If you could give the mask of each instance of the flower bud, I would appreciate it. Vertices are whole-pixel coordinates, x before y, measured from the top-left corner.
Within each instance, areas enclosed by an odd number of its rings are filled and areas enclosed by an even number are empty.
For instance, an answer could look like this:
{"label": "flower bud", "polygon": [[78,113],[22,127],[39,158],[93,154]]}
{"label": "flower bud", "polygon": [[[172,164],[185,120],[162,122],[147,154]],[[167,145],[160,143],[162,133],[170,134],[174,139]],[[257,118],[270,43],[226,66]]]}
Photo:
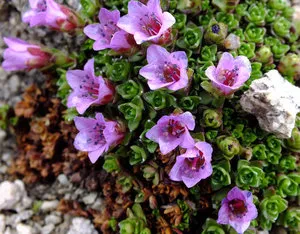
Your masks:
{"label": "flower bud", "polygon": [[273,63],[273,55],[271,50],[270,47],[266,46],[261,46],[263,47],[260,47],[258,51],[256,53],[256,60],[260,62],[265,64],[266,63]]}
{"label": "flower bud", "polygon": [[222,114],[215,110],[212,109],[208,109],[203,112],[203,117],[202,122],[205,127],[218,128],[222,125]]}
{"label": "flower bud", "polygon": [[210,22],[208,26],[204,35],[204,39],[205,39],[207,43],[221,45],[225,44],[224,43],[224,41],[227,35],[228,29],[227,25],[223,24],[225,23],[217,22],[213,17]]}
{"label": "flower bud", "polygon": [[290,53],[282,57],[278,66],[278,69],[281,74],[285,76],[290,77],[295,80],[299,80],[300,78],[300,55]]}
{"label": "flower bud", "polygon": [[224,44],[225,48],[231,50],[235,50],[239,48],[241,46],[240,37],[232,33],[231,34],[230,33],[226,39],[225,38]]}
{"label": "flower bud", "polygon": [[217,145],[224,155],[224,157],[228,159],[232,159],[235,155],[238,155],[241,151],[241,147],[238,140],[236,138],[223,135],[224,136],[219,136],[217,139]]}

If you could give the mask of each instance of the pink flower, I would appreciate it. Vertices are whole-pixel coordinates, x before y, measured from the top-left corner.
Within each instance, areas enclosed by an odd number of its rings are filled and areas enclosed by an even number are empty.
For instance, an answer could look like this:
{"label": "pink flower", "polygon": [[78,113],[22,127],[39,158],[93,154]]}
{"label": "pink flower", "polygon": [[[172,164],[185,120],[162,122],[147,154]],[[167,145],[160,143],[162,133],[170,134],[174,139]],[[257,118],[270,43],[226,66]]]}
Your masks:
{"label": "pink flower", "polygon": [[90,59],[84,67],[84,70],[71,70],[67,72],[66,76],[69,84],[73,90],[68,98],[67,106],[70,108],[75,106],[79,114],[83,114],[89,106],[94,105],[103,105],[111,102],[114,97],[115,90],[111,83],[107,80],[102,78],[102,76],[95,76],[94,71],[94,59]]}
{"label": "pink flower", "polygon": [[200,180],[209,177],[212,173],[212,167],[211,163],[212,153],[213,149],[212,149],[211,145],[205,142],[197,142],[194,148],[188,149],[184,154],[177,156],[176,161],[169,174],[171,180],[178,181],[183,181],[186,186],[190,188],[197,184]]}
{"label": "pink flower", "polygon": [[177,146],[181,146],[183,148],[190,148],[194,146],[194,139],[190,136],[189,130],[193,130],[195,126],[195,121],[192,114],[190,112],[186,112],[178,115],[172,114],[169,116],[164,116],[159,119],[156,125],[151,128],[146,134],[147,138],[159,144],[160,150],[162,154],[166,154],[174,150]]}
{"label": "pink flower", "polygon": [[94,50],[112,49],[116,51],[124,51],[128,50],[132,47],[135,46],[135,42],[131,35],[122,30],[118,26],[117,28],[117,23],[120,18],[120,13],[118,10],[110,11],[102,7],[98,16],[100,24],[93,24],[89,25],[84,28],[84,32],[87,36],[96,41],[93,45]]}
{"label": "pink flower", "polygon": [[151,42],[162,44],[169,40],[172,26],[175,22],[175,18],[171,14],[167,12],[162,12],[160,5],[160,0],[149,0],[146,6],[138,1],[131,0],[128,4],[128,14],[124,16],[119,20],[117,25],[122,29],[127,32],[134,35],[134,38],[137,44],[141,44],[146,41],[153,41]]}
{"label": "pink flower", "polygon": [[225,52],[222,55],[217,67],[213,66],[208,67],[205,73],[207,77],[211,80],[214,87],[221,91],[225,95],[230,95],[242,86],[249,78],[251,74],[251,64],[247,57],[243,56],[239,56],[235,58],[229,53]]}
{"label": "pink flower", "polygon": [[30,5],[31,9],[29,11],[25,12],[22,18],[24,22],[29,23],[30,27],[37,26],[47,26],[52,28],[56,30],[67,32],[71,32],[78,28],[82,28],[82,21],[78,15],[74,11],[67,7],[63,5],[58,4],[53,0],[30,0]]}
{"label": "pink flower", "polygon": [[222,200],[222,204],[218,214],[218,218],[217,222],[220,224],[228,224],[234,228],[239,234],[247,230],[249,226],[251,221],[257,217],[257,211],[256,207],[253,202],[253,197],[251,192],[241,190],[237,187],[235,187],[229,191],[226,197]]}
{"label": "pink flower", "polygon": [[52,54],[43,50],[40,46],[30,44],[22,40],[15,38],[4,38],[4,42],[7,44],[8,48],[4,52],[3,56],[4,60],[2,64],[3,69],[8,71],[23,70],[23,69],[30,70],[36,68],[43,68],[52,64],[53,60]]}
{"label": "pink flower", "polygon": [[95,163],[100,156],[111,148],[121,143],[124,137],[124,132],[122,131],[118,122],[105,120],[101,113],[97,113],[95,119],[93,118],[75,117],[74,119],[75,125],[79,132],[75,138],[74,145],[76,149],[87,152],[91,162]]}
{"label": "pink flower", "polygon": [[164,48],[160,46],[156,45],[151,45],[147,51],[147,60],[149,64],[145,66],[141,69],[139,73],[148,80],[149,87],[153,90],[165,87],[171,90],[175,91],[184,88],[188,85],[188,77],[187,72],[188,60],[185,52],[181,51],[170,53]]}

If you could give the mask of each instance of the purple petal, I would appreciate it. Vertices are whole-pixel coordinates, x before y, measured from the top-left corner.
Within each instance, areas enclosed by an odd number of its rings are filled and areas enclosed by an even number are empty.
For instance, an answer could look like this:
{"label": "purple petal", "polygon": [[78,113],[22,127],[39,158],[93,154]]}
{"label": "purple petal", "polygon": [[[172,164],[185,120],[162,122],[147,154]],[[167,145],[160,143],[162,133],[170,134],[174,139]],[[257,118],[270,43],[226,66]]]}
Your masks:
{"label": "purple petal", "polygon": [[86,73],[85,71],[79,70],[68,70],[66,74],[66,78],[68,83],[72,89],[78,89],[81,83],[83,78],[85,77]]}
{"label": "purple petal", "polygon": [[217,82],[216,75],[217,77],[216,71],[216,67],[214,66],[210,66],[206,69],[205,74],[211,81],[213,81]]}
{"label": "purple petal", "polygon": [[177,138],[175,137],[172,139],[169,138],[169,136],[166,140],[164,137],[160,137],[158,141],[159,147],[162,154],[166,154],[170,152],[176,148],[180,143],[181,139],[182,140],[181,138]]}
{"label": "purple petal", "polygon": [[223,198],[222,205],[218,213],[218,216],[217,223],[222,224],[229,224],[229,215],[228,204],[227,202],[223,202],[224,200]]}
{"label": "purple petal", "polygon": [[188,131],[187,129],[186,132],[178,139],[182,139],[181,140],[180,146],[183,148],[193,148],[195,143],[194,139],[192,137]]}
{"label": "purple petal", "polygon": [[102,113],[97,113],[95,116],[96,119],[98,123],[106,124],[105,123],[105,119]]}
{"label": "purple petal", "polygon": [[105,49],[109,49],[110,47],[110,45],[108,41],[104,38],[102,38],[98,39],[98,40],[94,42],[93,47],[94,50],[97,51],[103,50]]}
{"label": "purple petal", "polygon": [[171,82],[173,83],[168,86],[168,89],[175,91],[179,90],[183,88],[187,87],[188,83],[188,77],[187,73],[185,69],[181,69],[180,74],[180,79],[176,82]]}
{"label": "purple petal", "polygon": [[88,97],[82,97],[82,94],[80,93],[73,92],[69,95],[67,104],[68,108],[75,107],[76,107],[77,112],[80,114],[84,114],[85,111],[92,105],[97,102],[97,99],[95,99]]}
{"label": "purple petal", "polygon": [[185,112],[177,116],[178,121],[179,121],[185,124],[189,130],[194,130],[195,126],[195,120],[193,116],[190,112],[186,111],[188,112]]}
{"label": "purple petal", "polygon": [[169,56],[172,63],[175,64],[179,65],[180,69],[181,68],[187,69],[188,67],[188,59],[186,53],[183,51],[176,51],[178,52],[174,52],[169,55],[171,56]]}
{"label": "purple petal", "polygon": [[227,198],[230,202],[230,200],[239,199],[245,201],[246,201],[246,199],[244,195],[242,190],[241,190],[236,186],[230,190],[227,195]]}
{"label": "purple petal", "polygon": [[16,51],[28,51],[26,50],[30,47],[37,48],[41,48],[38,46],[30,44],[27,42],[17,38],[9,37],[4,37],[3,39],[7,46],[13,50]]}
{"label": "purple petal", "polygon": [[224,52],[221,57],[218,64],[216,72],[218,74],[220,70],[225,70],[223,69],[232,70],[234,67],[234,60],[233,56],[229,53],[228,52]]}
{"label": "purple petal", "polygon": [[96,120],[92,118],[76,117],[75,116],[74,121],[75,125],[78,130],[80,131],[92,128],[92,125],[93,127],[96,123]]}
{"label": "purple petal", "polygon": [[203,152],[204,157],[205,155],[206,163],[207,161],[209,162],[211,161],[213,149],[211,145],[209,143],[203,142],[197,142],[195,145],[196,148]]}
{"label": "purple petal", "polygon": [[101,8],[99,14],[99,21],[103,24],[109,23],[112,22],[116,24],[120,18],[120,14],[119,10],[116,10],[110,11],[105,8]]}
{"label": "purple petal", "polygon": [[86,64],[85,63],[84,70],[90,78],[94,78],[95,77],[94,70],[94,59],[92,58],[91,60],[90,58]]}
{"label": "purple petal", "polygon": [[3,56],[4,60],[2,64],[3,69],[7,71],[11,71],[20,70],[28,68],[27,61],[32,58],[34,57],[27,52],[19,52],[12,50],[8,48],[9,49],[5,49],[4,52]]}
{"label": "purple petal", "polygon": [[238,76],[236,81],[233,86],[237,88],[241,87],[250,77],[251,73],[251,70],[247,69],[249,68],[244,67],[240,67],[239,70]]}
{"label": "purple petal", "polygon": [[47,7],[46,14],[46,21],[48,25],[55,28],[58,27],[57,23],[57,19],[66,19],[67,17],[61,10],[60,5],[54,1],[52,0],[46,0]]}
{"label": "purple petal", "polygon": [[160,15],[162,14],[162,10],[160,4],[160,0],[149,0],[147,3],[147,8],[152,10],[156,15]]}
{"label": "purple petal", "polygon": [[149,11],[149,10],[145,5],[138,1],[132,0],[128,3],[128,15],[136,17],[138,17],[138,19],[140,15],[144,15],[150,12]]}
{"label": "purple petal", "polygon": [[127,39],[128,33],[122,30],[116,32],[113,36],[110,43],[110,47],[114,50],[119,50],[123,48],[125,49],[129,48],[128,49],[132,47],[128,42]]}
{"label": "purple petal", "polygon": [[37,8],[38,3],[42,0],[29,0],[30,7],[33,8]]}
{"label": "purple petal", "polygon": [[221,83],[217,82],[213,80],[212,81],[212,85],[216,88],[223,92],[226,95],[233,93],[237,88],[238,87],[232,86],[228,86]]}
{"label": "purple petal", "polygon": [[97,161],[100,156],[102,156],[102,154],[108,150],[108,149],[107,145],[103,145],[102,147],[97,150],[89,152],[88,155],[91,162],[94,163]]}
{"label": "purple petal", "polygon": [[151,45],[147,50],[147,60],[149,64],[153,63],[163,65],[165,61],[167,61],[170,54],[166,49],[160,46],[156,45]]}
{"label": "purple petal", "polygon": [[258,214],[256,206],[251,202],[252,203],[247,203],[247,212],[243,218],[246,221],[250,221],[257,218]]}
{"label": "purple petal", "polygon": [[147,132],[145,136],[149,139],[155,142],[158,142],[159,136],[160,138],[160,133],[161,131],[159,126],[157,125],[154,126]]}
{"label": "purple petal", "polygon": [[176,181],[182,181],[181,169],[184,163],[185,158],[177,156],[176,161],[171,170],[169,173],[169,176],[171,180]]}
{"label": "purple petal", "polygon": [[160,36],[175,24],[176,21],[172,14],[171,14],[168,12],[164,12],[162,15],[162,24],[161,28],[159,32],[159,36]]}
{"label": "purple petal", "polygon": [[[117,24],[117,26],[127,32],[127,33],[134,34],[140,30],[140,27],[136,24],[132,22],[134,20],[128,15],[124,15],[126,16],[121,17]],[[137,18],[136,20],[138,20]]]}
{"label": "purple petal", "polygon": [[182,176],[182,180],[187,187],[190,188],[196,185],[201,179],[197,177],[191,177],[183,175]]}
{"label": "purple petal", "polygon": [[237,233],[241,234],[245,232],[248,228],[250,225],[250,221],[246,222],[240,222],[233,220],[229,220],[229,225],[230,225],[235,229]]}
{"label": "purple petal", "polygon": [[94,40],[99,40],[97,39],[101,38],[100,33],[100,24],[91,24],[89,25],[85,26],[83,30],[85,35]]}

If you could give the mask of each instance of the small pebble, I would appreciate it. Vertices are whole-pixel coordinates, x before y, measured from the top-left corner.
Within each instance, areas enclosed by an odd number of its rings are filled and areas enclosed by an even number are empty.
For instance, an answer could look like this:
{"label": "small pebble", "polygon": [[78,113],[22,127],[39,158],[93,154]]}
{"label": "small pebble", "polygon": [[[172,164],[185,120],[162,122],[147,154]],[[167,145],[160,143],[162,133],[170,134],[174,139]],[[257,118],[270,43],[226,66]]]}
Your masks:
{"label": "small pebble", "polygon": [[59,203],[59,201],[58,200],[55,200],[51,201],[43,201],[43,202],[40,208],[41,211],[45,212],[53,210],[55,210],[57,206]]}

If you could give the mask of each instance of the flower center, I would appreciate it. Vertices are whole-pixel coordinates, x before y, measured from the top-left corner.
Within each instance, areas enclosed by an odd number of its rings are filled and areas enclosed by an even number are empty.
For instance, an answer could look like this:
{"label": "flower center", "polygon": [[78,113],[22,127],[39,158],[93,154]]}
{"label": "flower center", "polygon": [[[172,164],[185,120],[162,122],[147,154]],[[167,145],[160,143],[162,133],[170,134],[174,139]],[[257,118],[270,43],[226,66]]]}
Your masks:
{"label": "flower center", "polygon": [[192,158],[187,158],[186,157],[185,162],[191,170],[196,171],[198,172],[200,169],[201,167],[202,169],[205,163],[205,159],[203,155],[203,152],[201,151],[199,151],[199,153],[196,157]]}
{"label": "flower center", "polygon": [[99,94],[99,83],[95,82],[94,81],[94,80],[87,75],[86,75],[82,81],[82,83],[79,87],[82,92],[85,93],[81,96],[83,97],[87,97],[89,96],[93,98],[97,98]]}
{"label": "flower center", "polygon": [[180,123],[179,121],[176,121],[172,119],[170,119],[167,126],[166,127],[166,133],[176,137],[179,138],[181,134],[182,135],[185,131],[185,126]]}
{"label": "flower center", "polygon": [[232,70],[228,70],[226,69],[222,70],[221,74],[220,75],[219,80],[225,85],[229,86],[233,86],[238,75],[238,68],[236,67]]}
{"label": "flower center", "polygon": [[167,63],[165,65],[164,63],[163,71],[163,75],[166,82],[175,82],[173,81],[177,82],[180,78],[180,70],[178,66],[179,65]]}
{"label": "flower center", "polygon": [[[106,140],[104,136],[103,132],[105,128],[105,126],[103,125],[98,124],[100,123],[96,123],[96,124],[93,128],[95,134],[93,140],[94,140],[93,144],[96,145],[101,144],[105,144],[106,142]],[[92,140],[90,137],[88,140],[88,142],[89,144]]]}
{"label": "flower center", "polygon": [[110,21],[104,24],[101,24],[101,27],[99,29],[99,33],[102,37],[108,39],[106,40],[111,40],[111,39],[115,33],[119,31],[119,29],[113,21]]}
{"label": "flower center", "polygon": [[153,36],[158,34],[161,28],[162,24],[158,18],[153,12],[151,15],[147,14],[142,18],[140,18],[141,23],[140,24],[143,30],[146,31],[149,36]]}
{"label": "flower center", "polygon": [[218,34],[220,30],[220,28],[218,24],[216,24],[212,25],[212,29],[211,27],[213,33]]}
{"label": "flower center", "polygon": [[37,4],[36,11],[39,12],[43,12],[47,10],[47,5],[45,0],[40,0]]}
{"label": "flower center", "polygon": [[245,214],[247,210],[247,206],[246,206],[244,201],[239,199],[234,199],[230,201],[229,202],[229,208],[234,215],[240,216]]}

